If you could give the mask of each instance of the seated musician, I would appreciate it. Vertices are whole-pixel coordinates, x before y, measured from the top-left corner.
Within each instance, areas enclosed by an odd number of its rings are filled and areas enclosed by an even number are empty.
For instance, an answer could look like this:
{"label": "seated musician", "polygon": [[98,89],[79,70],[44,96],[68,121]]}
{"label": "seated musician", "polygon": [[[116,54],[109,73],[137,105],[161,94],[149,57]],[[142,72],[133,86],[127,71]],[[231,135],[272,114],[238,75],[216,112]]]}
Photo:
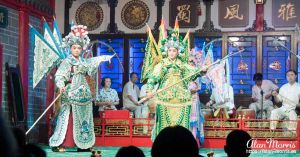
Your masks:
{"label": "seated musician", "polygon": [[[221,95],[217,93],[217,89],[215,88],[212,89],[212,92],[209,103],[208,101],[206,105],[206,106],[210,106],[217,110],[218,112],[218,109],[226,109],[224,110],[228,112],[224,114],[233,114],[234,104],[234,96],[233,89],[231,85],[227,83],[225,83],[224,86],[224,90],[222,95]],[[217,117],[219,117],[218,113],[215,112],[214,116]]]}
{"label": "seated musician", "polygon": [[[280,88],[279,93],[277,91],[273,91],[272,94],[275,98],[276,103],[277,102],[282,102],[282,106],[279,108],[272,110],[271,115],[271,120],[281,120],[288,118],[288,120],[297,120],[297,115],[295,111],[296,107],[299,106],[300,92],[300,84],[296,82],[297,74],[294,70],[290,70],[286,72],[286,77],[288,81],[289,82],[285,84]],[[290,130],[295,130],[296,128],[296,124],[298,124],[294,122],[290,122],[290,126],[288,126],[289,131]],[[277,122],[276,121],[272,121],[270,124],[270,129],[276,129],[276,126]]]}
{"label": "seated musician", "polygon": [[[274,109],[272,100],[272,92],[273,90],[277,90],[278,88],[272,81],[268,80],[263,80],[263,75],[260,73],[256,73],[253,78],[254,82],[255,80],[255,84],[252,88],[252,99],[251,97],[252,102],[249,106],[249,108],[254,110],[256,114],[256,118],[261,119],[269,119],[270,117],[271,111]],[[261,107],[261,103],[263,103],[263,111],[261,111],[262,105]],[[263,117],[261,117],[261,112],[263,112]]]}
{"label": "seated musician", "polygon": [[119,99],[118,94],[116,90],[111,88],[111,79],[108,77],[106,77],[102,79],[101,84],[103,88],[101,89],[100,90],[98,95],[97,96],[96,101],[96,105],[99,106],[99,111],[110,110],[117,110],[115,106],[119,104]]}

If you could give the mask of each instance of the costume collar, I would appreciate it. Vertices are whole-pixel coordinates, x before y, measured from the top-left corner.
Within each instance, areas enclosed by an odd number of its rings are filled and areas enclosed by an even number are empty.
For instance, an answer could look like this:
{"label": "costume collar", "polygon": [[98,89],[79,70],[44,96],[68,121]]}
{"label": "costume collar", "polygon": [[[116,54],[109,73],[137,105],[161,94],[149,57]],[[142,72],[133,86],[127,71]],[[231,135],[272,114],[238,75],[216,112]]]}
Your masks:
{"label": "costume collar", "polygon": [[70,64],[73,65],[77,65],[81,64],[86,67],[87,65],[86,61],[85,60],[85,59],[80,56],[79,57],[77,60],[71,53],[67,58]]}

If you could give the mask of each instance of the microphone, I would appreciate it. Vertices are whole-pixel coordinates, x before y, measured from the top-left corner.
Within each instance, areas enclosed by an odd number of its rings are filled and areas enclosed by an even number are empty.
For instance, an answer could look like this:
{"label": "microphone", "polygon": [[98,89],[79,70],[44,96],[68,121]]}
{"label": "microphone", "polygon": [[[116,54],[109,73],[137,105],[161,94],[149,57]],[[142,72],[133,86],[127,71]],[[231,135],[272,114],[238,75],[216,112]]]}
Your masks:
{"label": "microphone", "polygon": [[263,94],[264,94],[263,90],[260,91],[261,97],[262,98],[260,104],[261,102],[261,113],[260,111],[261,115],[261,119],[263,119],[263,99],[264,101]]}
{"label": "microphone", "polygon": [[262,96],[264,94],[263,90],[261,90],[260,93]]}

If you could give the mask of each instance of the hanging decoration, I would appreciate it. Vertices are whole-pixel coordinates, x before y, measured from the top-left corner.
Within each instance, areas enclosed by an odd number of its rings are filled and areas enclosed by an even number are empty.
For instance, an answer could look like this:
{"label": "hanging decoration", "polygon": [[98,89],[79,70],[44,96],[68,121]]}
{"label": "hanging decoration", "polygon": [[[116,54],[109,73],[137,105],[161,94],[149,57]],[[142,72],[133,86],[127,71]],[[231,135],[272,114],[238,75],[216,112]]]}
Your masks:
{"label": "hanging decoration", "polygon": [[281,69],[281,65],[280,61],[276,60],[274,61],[268,66],[272,69],[278,71]]}
{"label": "hanging decoration", "polygon": [[138,0],[134,0],[127,3],[126,3],[121,12],[121,18],[124,25],[130,29],[135,30],[139,29],[145,26],[148,21],[150,16],[150,12],[148,6],[142,1]]}
{"label": "hanging decoration", "polygon": [[246,71],[248,70],[248,65],[242,60],[241,59],[238,65],[238,71],[243,71],[241,72]]}
{"label": "hanging decoration", "polygon": [[76,12],[75,19],[76,19],[76,23],[78,24],[87,26],[87,30],[90,31],[97,29],[101,24],[102,24],[104,15],[103,11],[101,7],[98,3],[90,1],[88,2],[86,2],[80,5]]}

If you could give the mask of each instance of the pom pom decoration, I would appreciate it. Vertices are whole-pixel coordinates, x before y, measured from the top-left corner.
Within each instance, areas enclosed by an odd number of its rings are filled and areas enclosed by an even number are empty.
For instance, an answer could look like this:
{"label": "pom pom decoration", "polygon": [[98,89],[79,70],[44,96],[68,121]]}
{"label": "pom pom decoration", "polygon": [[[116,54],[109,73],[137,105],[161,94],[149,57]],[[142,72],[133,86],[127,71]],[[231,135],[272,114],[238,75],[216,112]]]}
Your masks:
{"label": "pom pom decoration", "polygon": [[87,46],[89,45],[90,41],[89,37],[87,36],[88,34],[87,27],[82,25],[73,25],[71,28],[71,32],[64,38],[63,39],[62,48],[69,49],[72,45],[76,44],[80,45],[83,49],[84,50],[86,50]]}

